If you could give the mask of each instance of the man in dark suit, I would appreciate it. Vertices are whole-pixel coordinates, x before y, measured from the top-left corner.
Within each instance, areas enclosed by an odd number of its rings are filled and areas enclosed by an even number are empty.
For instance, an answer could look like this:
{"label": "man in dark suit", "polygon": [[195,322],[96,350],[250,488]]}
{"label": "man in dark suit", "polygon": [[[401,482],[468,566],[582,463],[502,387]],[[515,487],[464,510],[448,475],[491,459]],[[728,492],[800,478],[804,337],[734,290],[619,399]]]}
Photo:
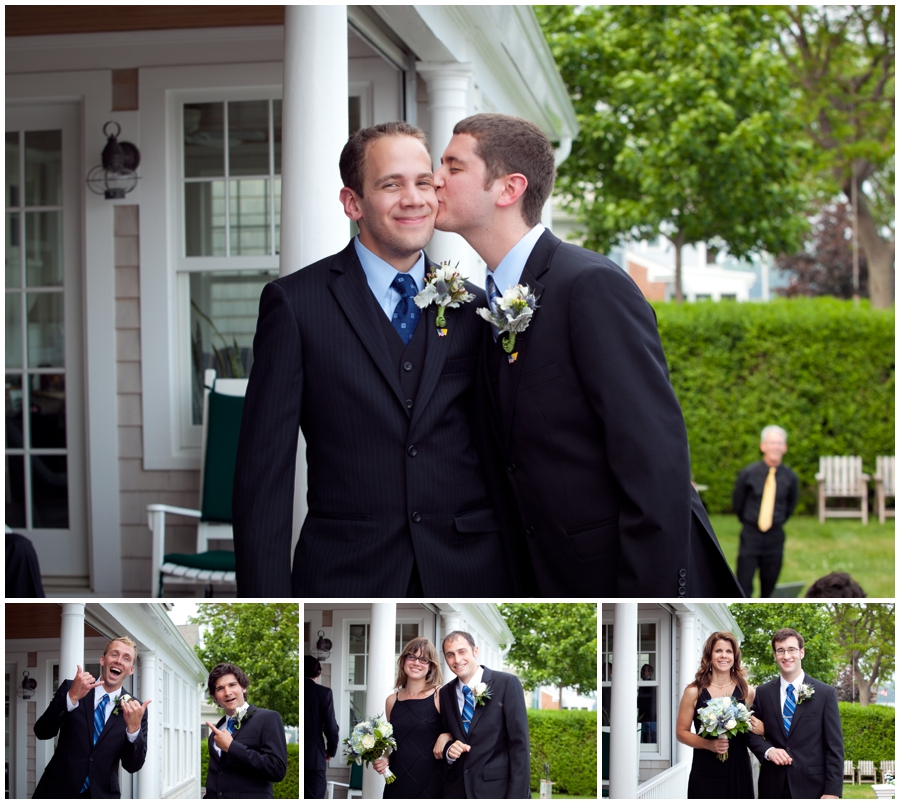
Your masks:
{"label": "man in dark suit", "polygon": [[215,726],[207,722],[210,732],[208,740],[209,758],[205,798],[274,798],[273,783],[284,779],[287,769],[286,741],[282,719],[278,712],[253,706],[245,700],[250,681],[240,667],[230,663],[220,663],[211,672],[208,679],[208,692],[226,713]]}
{"label": "man in dark suit", "polygon": [[512,351],[506,353],[501,332],[485,340],[484,394],[507,488],[511,490],[542,596],[739,596],[741,592],[725,560],[702,505],[691,484],[689,452],[684,421],[669,378],[653,311],[633,281],[615,264],[598,254],[561,241],[540,225],[541,212],[553,186],[555,171],[553,147],[538,127],[522,119],[484,113],[458,122],[434,179],[439,204],[436,228],[460,233],[488,264],[487,295],[502,296],[510,286],[527,285],[538,301],[528,328],[518,333]]}
{"label": "man in dark suit", "polygon": [[773,651],[780,670],[780,676],[763,684],[757,689],[753,707],[755,714],[764,723],[765,737],[749,733],[749,746],[759,759],[760,769],[758,788],[759,798],[787,799],[794,798],[838,798],[842,797],[844,752],[840,715],[834,688],[805,674],[802,669],[802,660],[805,654],[803,636],[794,629],[787,628],[777,631],[772,638]]}
{"label": "man in dark suit", "polygon": [[97,680],[79,665],[74,678],[61,684],[49,706],[34,725],[34,735],[43,741],[60,735],[56,749],[33,794],[33,798],[120,798],[119,765],[132,774],[141,769],[146,758],[148,729],[146,711],[150,701],[142,703],[122,690],[125,679],[133,674],[137,653],[136,644],[128,637],[120,637],[109,641],[100,659],[101,677]]}
{"label": "man in dark suit", "polygon": [[445,637],[442,648],[447,663],[457,678],[441,688],[439,695],[443,730],[453,736],[444,749],[444,756],[450,765],[445,786],[444,798],[531,798],[529,732],[523,687],[516,676],[477,665],[478,648],[469,632],[455,631]]}
{"label": "man in dark suit", "polygon": [[[340,194],[346,215],[359,226],[359,234],[343,251],[268,284],[262,293],[251,374],[244,408],[234,487],[234,538],[239,596],[290,596],[387,597],[452,595],[493,597],[516,593],[507,564],[517,557],[503,545],[472,437],[473,393],[478,356],[484,332],[474,309],[485,297],[471,287],[476,299],[446,310],[445,323],[438,329],[435,304],[420,310],[412,298],[423,290],[430,264],[422,249],[432,236],[436,206],[429,150],[421,131],[404,123],[389,123],[358,131],[346,144],[339,163],[345,185]],[[290,549],[298,427],[305,435],[309,510],[291,563]]]}
{"label": "man in dark suit", "polygon": [[306,799],[325,799],[327,763],[338,753],[339,729],[335,718],[332,691],[328,688],[319,685],[316,681],[321,674],[321,663],[313,657],[308,655],[304,657],[305,667],[304,690],[304,783]]}

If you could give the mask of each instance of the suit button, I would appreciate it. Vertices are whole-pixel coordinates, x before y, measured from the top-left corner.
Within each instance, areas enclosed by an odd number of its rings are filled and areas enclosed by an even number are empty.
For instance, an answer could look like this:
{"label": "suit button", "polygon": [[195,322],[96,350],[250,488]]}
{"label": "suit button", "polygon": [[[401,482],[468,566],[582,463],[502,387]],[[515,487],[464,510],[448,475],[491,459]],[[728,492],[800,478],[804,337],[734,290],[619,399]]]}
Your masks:
{"label": "suit button", "polygon": [[410,445],[407,450],[410,457],[415,457],[417,454],[417,450],[415,446],[414,445]]}
{"label": "suit button", "polygon": [[686,569],[684,568],[683,568],[679,570],[679,577],[684,578],[686,577],[687,573]]}
{"label": "suit button", "polygon": [[686,594],[686,589],[682,587],[678,589],[678,595],[681,596],[685,596]]}
{"label": "suit button", "polygon": [[679,587],[686,587],[686,581],[683,577],[679,579]]}
{"label": "suit button", "polygon": [[408,361],[403,364],[404,371],[405,370],[410,372],[413,368],[413,364]]}
{"label": "suit button", "polygon": [[406,405],[407,409],[412,409],[413,405],[413,400],[409,399],[406,400]]}
{"label": "suit button", "polygon": [[507,471],[511,474],[515,473],[515,472],[517,468],[515,463],[510,463],[507,467]]}
{"label": "suit button", "polygon": [[420,523],[422,520],[422,515],[418,512],[413,512],[412,516],[411,517],[413,522],[416,523]]}
{"label": "suit button", "polygon": [[533,536],[535,532],[535,528],[534,527],[529,525],[525,529],[525,534],[529,536]]}

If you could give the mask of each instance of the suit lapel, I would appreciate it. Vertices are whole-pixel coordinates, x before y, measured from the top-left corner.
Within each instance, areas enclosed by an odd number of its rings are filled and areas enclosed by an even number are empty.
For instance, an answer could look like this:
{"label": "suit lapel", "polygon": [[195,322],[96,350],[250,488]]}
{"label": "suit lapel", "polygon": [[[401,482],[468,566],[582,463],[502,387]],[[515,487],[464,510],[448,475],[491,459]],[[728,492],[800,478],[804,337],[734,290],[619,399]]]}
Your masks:
{"label": "suit lapel", "polygon": [[[120,715],[116,716],[111,711],[109,717],[106,719],[104,727],[99,736],[96,744],[99,745],[100,741],[115,728],[115,721],[124,716]],[[115,708],[115,703],[113,706],[113,711]],[[92,722],[93,720],[93,713],[92,715]],[[102,689],[101,687],[96,689]]]}
{"label": "suit lapel", "polygon": [[785,729],[784,725],[783,710],[780,698],[780,687],[781,681],[780,676],[772,683],[770,698],[771,698],[773,710],[776,714],[779,729],[782,741],[786,742],[788,738],[788,733]]}
{"label": "suit lapel", "polygon": [[87,724],[88,736],[89,741],[93,744],[94,722],[94,707],[96,688],[94,688],[82,699],[83,709],[83,715]]}
{"label": "suit lapel", "polygon": [[450,688],[452,703],[451,709],[453,713],[458,729],[458,733],[465,736],[466,733],[463,724],[462,716],[459,705],[459,690],[461,683],[458,677],[449,684]]}
{"label": "suit lapel", "polygon": [[[806,712],[808,707],[815,701],[815,695],[801,704],[798,699],[799,695],[799,688],[795,692],[795,698],[797,701],[792,719],[791,730],[789,736],[794,733],[800,717]],[[812,687],[814,686],[812,678],[805,674],[804,679],[804,683]]]}
{"label": "suit lapel", "polygon": [[[473,716],[468,736],[471,737],[472,734],[476,725],[480,719],[483,712],[490,703],[490,701],[486,701],[485,706],[479,706],[476,701],[474,708]],[[492,677],[492,672],[487,668],[483,666],[482,682],[488,685]]]}

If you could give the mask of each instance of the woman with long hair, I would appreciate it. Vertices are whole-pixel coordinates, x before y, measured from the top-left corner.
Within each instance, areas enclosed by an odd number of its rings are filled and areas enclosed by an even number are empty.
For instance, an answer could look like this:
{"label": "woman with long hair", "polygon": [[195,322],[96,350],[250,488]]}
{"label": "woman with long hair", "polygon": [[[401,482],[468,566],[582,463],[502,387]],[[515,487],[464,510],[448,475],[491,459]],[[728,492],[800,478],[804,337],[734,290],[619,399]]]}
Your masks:
{"label": "woman with long hair", "polygon": [[[747,684],[745,672],[741,665],[741,653],[736,637],[729,632],[713,632],[705,643],[699,668],[693,682],[686,687],[680,703],[676,725],[676,736],[679,742],[694,748],[693,758],[688,787],[688,798],[754,798],[747,733],[737,735],[733,738],[704,738],[699,735],[700,723],[697,714],[711,699],[729,697],[752,708],[755,690]],[[759,719],[751,717],[751,730],[757,734],[763,734],[763,724]],[[728,753],[728,758],[721,762],[718,756]],[[695,731],[691,730],[692,721],[695,725]]]}
{"label": "woman with long hair", "polygon": [[443,798],[447,763],[443,760],[443,747],[451,735],[442,733],[439,698],[438,693],[443,681],[438,654],[432,642],[422,636],[409,641],[399,656],[395,691],[385,701],[385,715],[394,728],[397,749],[386,759],[376,760],[372,765],[380,773],[388,764],[396,778],[394,782],[384,787],[383,798]]}

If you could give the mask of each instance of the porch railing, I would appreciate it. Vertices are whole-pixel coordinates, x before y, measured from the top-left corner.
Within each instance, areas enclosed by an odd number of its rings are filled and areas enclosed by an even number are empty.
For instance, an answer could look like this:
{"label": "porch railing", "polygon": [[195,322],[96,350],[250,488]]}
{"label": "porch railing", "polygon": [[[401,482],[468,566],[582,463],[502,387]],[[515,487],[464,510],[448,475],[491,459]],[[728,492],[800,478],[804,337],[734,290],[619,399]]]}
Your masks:
{"label": "porch railing", "polygon": [[687,787],[690,764],[682,762],[675,765],[656,775],[637,787],[637,796],[638,800],[655,799],[685,799],[687,794]]}

